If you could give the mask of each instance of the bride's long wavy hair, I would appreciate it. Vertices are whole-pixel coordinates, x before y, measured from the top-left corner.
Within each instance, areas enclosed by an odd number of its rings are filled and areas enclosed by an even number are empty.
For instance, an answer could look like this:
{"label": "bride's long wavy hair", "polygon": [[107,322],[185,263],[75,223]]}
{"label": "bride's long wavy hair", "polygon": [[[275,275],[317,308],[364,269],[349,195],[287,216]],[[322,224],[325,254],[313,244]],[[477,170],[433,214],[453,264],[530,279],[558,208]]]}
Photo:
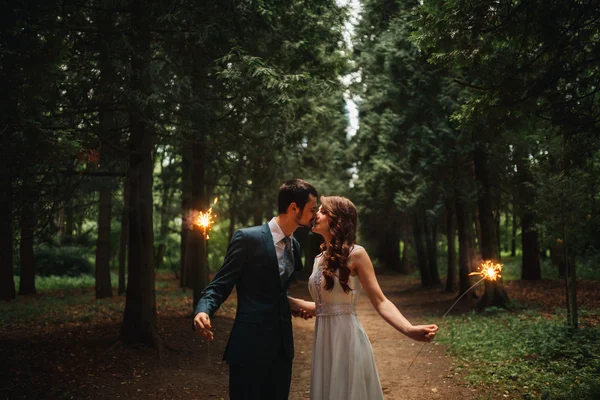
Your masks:
{"label": "bride's long wavy hair", "polygon": [[322,212],[329,217],[329,228],[332,235],[332,239],[330,243],[323,243],[321,246],[324,256],[325,266],[323,270],[323,274],[325,279],[325,290],[332,290],[334,285],[334,276],[336,276],[336,271],[341,286],[345,293],[348,293],[351,289],[348,283],[350,272],[347,263],[350,253],[356,241],[357,223],[357,210],[354,204],[348,198],[337,196],[322,196],[321,200]]}

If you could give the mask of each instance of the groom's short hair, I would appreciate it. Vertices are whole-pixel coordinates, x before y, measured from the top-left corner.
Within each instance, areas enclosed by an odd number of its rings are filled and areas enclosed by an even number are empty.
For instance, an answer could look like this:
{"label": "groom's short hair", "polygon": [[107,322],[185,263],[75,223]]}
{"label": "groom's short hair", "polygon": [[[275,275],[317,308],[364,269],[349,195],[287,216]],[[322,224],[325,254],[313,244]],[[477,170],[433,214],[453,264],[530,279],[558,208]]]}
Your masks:
{"label": "groom's short hair", "polygon": [[295,203],[302,211],[309,199],[309,194],[318,197],[316,189],[309,183],[301,179],[293,179],[287,181],[282,184],[279,190],[278,201],[278,214],[285,214],[290,204]]}

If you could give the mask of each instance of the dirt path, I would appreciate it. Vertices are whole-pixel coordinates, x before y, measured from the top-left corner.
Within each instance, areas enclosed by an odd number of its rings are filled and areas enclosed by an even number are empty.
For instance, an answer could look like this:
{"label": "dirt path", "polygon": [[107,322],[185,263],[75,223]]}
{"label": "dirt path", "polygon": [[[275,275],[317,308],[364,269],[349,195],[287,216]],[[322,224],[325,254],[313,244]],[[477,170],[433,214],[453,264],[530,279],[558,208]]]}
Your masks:
{"label": "dirt path", "polygon": [[[372,344],[385,398],[389,400],[400,399],[404,400],[433,399],[465,399],[476,398],[478,394],[463,383],[457,372],[455,375],[453,359],[445,354],[445,347],[437,344],[422,344],[408,339],[390,326],[375,312],[367,297],[363,293],[357,306],[358,316]],[[439,289],[424,290],[399,275],[386,275],[380,282],[383,291],[390,300],[395,303],[407,318],[413,323],[430,323],[422,315],[436,313],[452,300],[452,295],[441,294]],[[308,399],[314,322],[294,319],[294,337],[296,353],[290,399],[295,400]],[[305,281],[296,283],[291,290],[293,295],[309,299]],[[434,297],[436,302],[430,302]]]}
{"label": "dirt path", "polygon": [[[0,329],[0,353],[3,361],[0,365],[0,399],[186,399],[227,399],[228,367],[221,359],[235,315],[236,298],[234,294],[225,302],[213,320],[216,338],[209,347],[191,330],[191,300],[187,296],[176,302],[168,294],[178,290],[178,281],[166,275],[160,279],[168,284],[157,289],[160,334],[170,348],[159,354],[146,349],[129,348],[113,342],[119,333],[124,298],[114,298],[115,308],[98,312],[86,322],[69,323],[39,323],[33,320]],[[372,343],[386,399],[474,399],[480,396],[491,399],[502,396],[489,396],[480,390],[476,392],[466,386],[456,371],[453,359],[446,355],[444,345],[426,344],[416,359],[422,344],[410,341],[387,325],[375,312],[364,293],[358,305],[358,315]],[[382,275],[378,272],[380,283],[385,293],[413,323],[428,323],[426,315],[442,315],[452,302],[455,294],[442,293],[440,288],[423,290],[418,283],[395,274]],[[296,353],[290,399],[297,400],[309,398],[310,374],[314,320],[293,319]],[[291,291],[294,296],[309,299],[306,280],[292,285]],[[66,308],[63,312],[77,313],[87,306],[83,304],[74,308]],[[44,302],[43,296],[21,301]]]}

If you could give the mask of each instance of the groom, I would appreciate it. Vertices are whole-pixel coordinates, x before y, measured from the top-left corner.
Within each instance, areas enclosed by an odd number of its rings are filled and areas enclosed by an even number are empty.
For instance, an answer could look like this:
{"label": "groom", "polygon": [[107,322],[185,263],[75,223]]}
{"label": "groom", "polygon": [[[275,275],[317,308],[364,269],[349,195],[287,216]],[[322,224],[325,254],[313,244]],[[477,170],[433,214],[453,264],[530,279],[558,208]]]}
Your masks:
{"label": "groom", "polygon": [[301,179],[294,179],[285,182],[279,189],[278,202],[278,215],[262,226],[247,228],[236,231],[231,240],[222,266],[211,282],[204,290],[195,310],[194,328],[208,340],[213,340],[210,318],[230,294],[235,284],[238,298],[236,316],[223,357],[229,365],[230,370],[229,385],[230,399],[282,400],[288,398],[294,353],[290,308],[287,297],[287,289],[294,272],[302,268],[298,241],[291,236],[298,226],[311,227],[317,208],[317,192],[313,186]]}

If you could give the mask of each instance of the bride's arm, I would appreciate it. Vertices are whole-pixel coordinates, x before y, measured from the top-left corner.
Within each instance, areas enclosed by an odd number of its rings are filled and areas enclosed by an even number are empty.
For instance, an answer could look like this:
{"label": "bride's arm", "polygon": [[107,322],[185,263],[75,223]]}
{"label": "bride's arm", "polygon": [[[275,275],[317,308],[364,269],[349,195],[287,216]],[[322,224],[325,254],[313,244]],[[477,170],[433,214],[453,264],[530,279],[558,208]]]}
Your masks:
{"label": "bride's arm", "polygon": [[372,263],[367,253],[362,247],[353,252],[349,264],[349,268],[354,272],[358,274],[360,281],[372,304],[375,309],[381,316],[384,320],[398,331],[415,340],[426,341],[431,341],[438,329],[436,325],[412,325],[402,314],[394,304],[385,297],[377,281]]}
{"label": "bride's arm", "polygon": [[310,302],[302,299],[294,298],[288,295],[288,299],[290,307],[292,311],[304,311],[310,315],[314,315],[316,310],[316,307],[314,302]]}

